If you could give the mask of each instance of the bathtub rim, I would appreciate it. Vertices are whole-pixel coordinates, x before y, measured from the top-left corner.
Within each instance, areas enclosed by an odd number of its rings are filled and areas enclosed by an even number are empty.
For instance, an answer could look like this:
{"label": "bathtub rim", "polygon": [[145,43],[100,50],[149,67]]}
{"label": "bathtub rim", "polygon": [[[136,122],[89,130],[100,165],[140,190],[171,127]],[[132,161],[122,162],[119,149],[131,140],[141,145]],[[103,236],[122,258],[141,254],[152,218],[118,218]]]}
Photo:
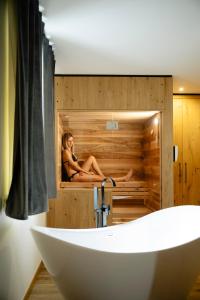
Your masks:
{"label": "bathtub rim", "polygon": [[67,237],[56,236],[56,232],[72,233],[76,233],[76,234],[80,233],[101,232],[112,230],[117,231],[118,228],[123,228],[130,227],[131,223],[136,224],[142,222],[142,220],[150,215],[157,214],[162,211],[171,210],[171,209],[176,210],[180,208],[186,209],[189,208],[194,208],[198,207],[200,213],[200,206],[196,205],[183,205],[181,206],[175,206],[163,209],[153,212],[150,214],[129,222],[122,224],[114,225],[101,228],[88,228],[80,229],[62,228],[58,228],[38,226],[32,226],[30,229],[34,237],[34,232],[39,232],[39,233],[69,245],[75,247],[88,249],[92,251],[103,252],[107,253],[120,254],[130,254],[149,253],[160,252],[183,246],[187,244],[192,243],[196,241],[200,238],[200,233],[196,238],[192,238],[185,241],[186,242],[178,243],[175,245],[167,247],[162,247],[144,250],[131,250],[115,251],[107,249],[99,249],[93,246],[91,247],[67,240]]}

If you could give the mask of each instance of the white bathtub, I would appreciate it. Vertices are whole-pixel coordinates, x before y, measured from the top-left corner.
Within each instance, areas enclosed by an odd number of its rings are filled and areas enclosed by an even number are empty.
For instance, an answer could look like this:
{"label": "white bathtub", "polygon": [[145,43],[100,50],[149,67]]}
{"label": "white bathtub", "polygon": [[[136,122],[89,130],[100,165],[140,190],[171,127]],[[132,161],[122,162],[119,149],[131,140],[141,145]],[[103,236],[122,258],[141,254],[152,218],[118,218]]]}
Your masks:
{"label": "white bathtub", "polygon": [[135,221],[120,225],[94,229],[58,229],[39,227],[32,227],[32,233],[39,249],[46,268],[53,277],[65,299],[74,300],[170,300],[186,300],[187,295],[200,271],[200,206],[177,206],[152,213]]}

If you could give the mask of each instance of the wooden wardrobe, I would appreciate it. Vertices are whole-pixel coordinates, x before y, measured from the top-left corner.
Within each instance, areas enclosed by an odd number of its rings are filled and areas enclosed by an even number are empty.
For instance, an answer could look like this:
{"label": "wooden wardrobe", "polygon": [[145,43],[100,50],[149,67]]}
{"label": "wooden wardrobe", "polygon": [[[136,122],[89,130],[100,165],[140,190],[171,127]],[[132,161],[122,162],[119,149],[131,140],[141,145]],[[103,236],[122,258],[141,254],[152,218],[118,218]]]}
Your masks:
{"label": "wooden wardrobe", "polygon": [[175,205],[187,204],[196,205],[200,205],[200,95],[182,96],[175,95],[173,102],[173,116],[174,144],[178,145],[178,160],[174,164],[174,199]]}

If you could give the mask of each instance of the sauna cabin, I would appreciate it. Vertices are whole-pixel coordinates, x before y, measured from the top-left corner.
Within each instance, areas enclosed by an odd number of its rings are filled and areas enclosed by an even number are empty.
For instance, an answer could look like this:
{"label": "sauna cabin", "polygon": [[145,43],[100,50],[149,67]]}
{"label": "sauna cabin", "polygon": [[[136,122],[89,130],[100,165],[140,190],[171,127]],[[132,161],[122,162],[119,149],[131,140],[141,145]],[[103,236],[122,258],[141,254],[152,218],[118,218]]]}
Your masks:
{"label": "sauna cabin", "polygon": [[56,109],[55,120],[56,130],[55,134],[56,156],[57,198],[49,200],[48,226],[52,227],[75,228],[87,228],[96,226],[94,207],[93,186],[100,186],[100,182],[66,182],[62,180],[62,147],[61,143],[63,133],[69,131],[74,135],[75,152],[80,164],[90,155],[95,156],[105,176],[119,177],[125,175],[129,169],[133,168],[133,177],[127,182],[117,182],[117,186],[113,188],[107,182],[105,196],[107,204],[111,205],[111,213],[108,217],[107,224],[112,225],[130,221],[156,210],[173,205],[173,188],[172,133],[172,76],[145,77],[127,76],[75,76],[71,75],[61,76],[57,75],[55,79],[55,103]]}
{"label": "sauna cabin", "polygon": [[102,170],[106,177],[112,176],[113,178],[124,176],[132,167],[133,171],[133,175],[129,181],[125,182],[117,182],[116,187],[111,189],[111,185],[107,183],[106,187],[110,187],[112,195],[112,224],[116,224],[132,220],[149,212],[160,209],[161,205],[160,182],[160,136],[161,122],[160,113],[156,111],[124,112],[94,112],[62,112],[58,113],[59,131],[58,140],[59,166],[58,170],[61,189],[90,189],[96,186],[100,186],[100,182],[68,182],[62,181],[62,147],[61,143],[63,133],[68,131],[72,133],[74,137],[75,147],[75,153],[79,160],[80,165],[91,155],[95,156]]}

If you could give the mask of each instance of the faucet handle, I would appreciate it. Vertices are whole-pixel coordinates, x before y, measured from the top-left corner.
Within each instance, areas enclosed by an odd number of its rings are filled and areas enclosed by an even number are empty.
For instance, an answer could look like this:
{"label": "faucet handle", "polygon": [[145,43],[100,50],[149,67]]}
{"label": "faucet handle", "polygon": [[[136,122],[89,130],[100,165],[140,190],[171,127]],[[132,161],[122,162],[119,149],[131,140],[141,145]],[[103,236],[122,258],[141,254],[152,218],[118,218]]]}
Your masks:
{"label": "faucet handle", "polygon": [[112,177],[109,177],[109,178],[112,183],[114,188],[116,185],[116,183]]}
{"label": "faucet handle", "polygon": [[101,183],[101,194],[102,202],[102,206],[104,203],[104,187],[107,180],[107,178],[104,178]]}

